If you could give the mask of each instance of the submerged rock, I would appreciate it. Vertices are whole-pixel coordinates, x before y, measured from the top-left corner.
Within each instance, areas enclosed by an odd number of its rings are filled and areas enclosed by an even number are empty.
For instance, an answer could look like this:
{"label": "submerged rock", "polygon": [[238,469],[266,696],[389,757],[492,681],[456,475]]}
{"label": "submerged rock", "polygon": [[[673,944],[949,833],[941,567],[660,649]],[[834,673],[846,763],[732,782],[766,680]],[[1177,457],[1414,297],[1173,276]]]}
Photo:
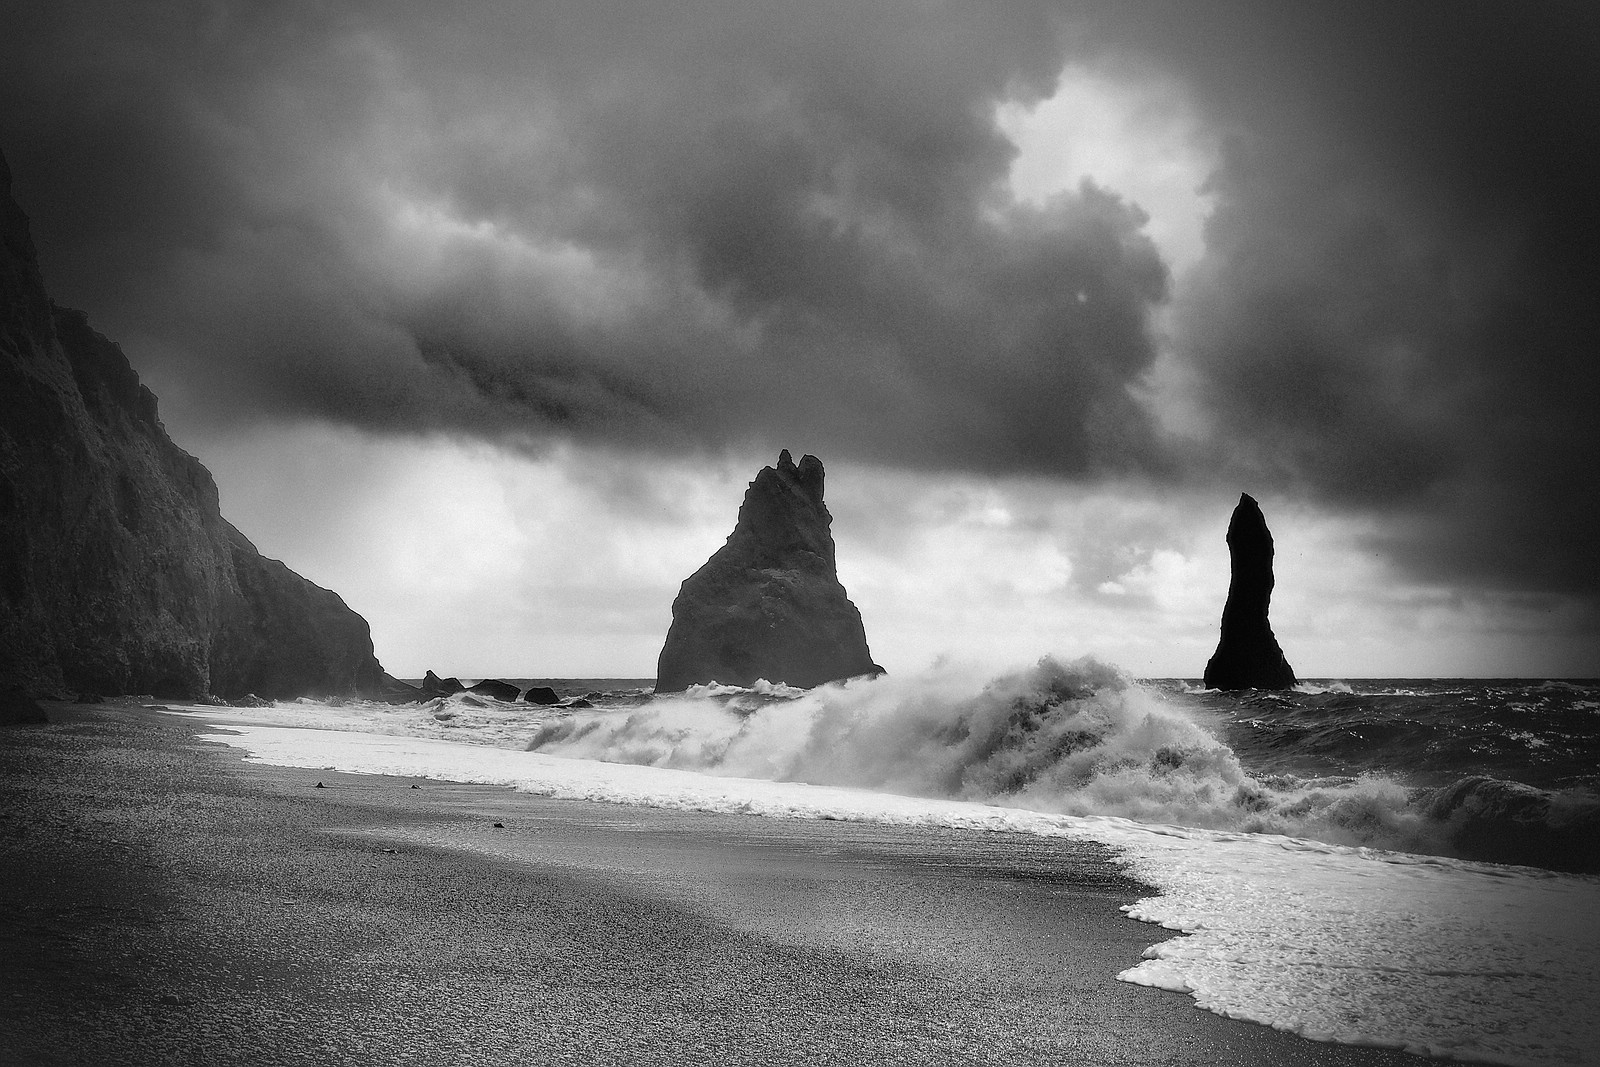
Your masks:
{"label": "submerged rock", "polygon": [[497,679],[485,679],[468,688],[468,692],[477,694],[501,701],[517,701],[522,691],[518,687]]}
{"label": "submerged rock", "polygon": [[1274,583],[1273,564],[1274,542],[1256,500],[1243,493],[1229,523],[1227,535],[1231,565],[1231,580],[1222,618],[1219,645],[1205,668],[1204,683],[1207,688],[1226,690],[1291,688],[1296,678],[1272,632],[1267,614]]}
{"label": "submerged rock", "polygon": [[561,700],[552,687],[544,686],[532,686],[524,693],[522,699],[531,704],[544,705],[548,706],[558,704]]}
{"label": "submerged rock", "polygon": [[870,655],[860,614],[838,581],[830,515],[823,501],[824,470],[820,460],[807,454],[797,466],[786,449],[775,467],[765,467],[748,487],[734,530],[723,547],[683,583],[672,607],[673,620],[658,662],[656,692],[675,692],[710,681],[747,686],[760,679],[804,688],[858,675],[883,673]]}
{"label": "submerged rock", "polygon": [[0,674],[35,692],[144,692],[174,697],[364,693],[382,685],[385,676],[375,657],[367,623],[338,597],[261,554],[219,512],[217,488],[208,470],[170,440],[158,417],[157,403],[116,344],[94,331],[84,313],[54,305],[44,287],[25,216],[10,197],[10,172],[0,158],[0,649]]}

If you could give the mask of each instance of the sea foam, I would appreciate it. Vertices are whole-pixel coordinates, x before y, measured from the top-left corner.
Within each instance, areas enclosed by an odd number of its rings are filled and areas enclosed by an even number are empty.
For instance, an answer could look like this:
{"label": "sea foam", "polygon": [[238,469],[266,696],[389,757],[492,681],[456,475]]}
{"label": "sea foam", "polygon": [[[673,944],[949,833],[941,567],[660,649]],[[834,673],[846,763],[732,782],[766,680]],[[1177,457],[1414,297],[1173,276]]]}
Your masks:
{"label": "sea foam", "polygon": [[806,691],[705,686],[628,709],[601,709],[552,715],[529,735],[529,747],[552,754],[748,777],[850,786],[929,797],[986,801],[1058,814],[1095,815],[1312,838],[1329,843],[1522,863],[1547,856],[1587,870],[1600,861],[1582,842],[1600,836],[1600,801],[1586,794],[1549,797],[1514,808],[1505,803],[1506,788],[1482,784],[1470,791],[1423,791],[1378,771],[1338,775],[1250,774],[1204,712],[1089,657],[1066,663],[1047,657],[1031,667],[995,675],[947,662],[919,674],[856,680]]}

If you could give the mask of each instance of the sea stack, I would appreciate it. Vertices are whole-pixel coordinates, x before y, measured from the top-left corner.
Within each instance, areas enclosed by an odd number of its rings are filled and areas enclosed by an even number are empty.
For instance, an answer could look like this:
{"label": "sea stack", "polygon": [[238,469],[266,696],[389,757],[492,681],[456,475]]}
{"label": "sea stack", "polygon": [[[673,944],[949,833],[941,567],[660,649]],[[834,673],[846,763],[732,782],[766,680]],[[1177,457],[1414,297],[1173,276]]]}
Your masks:
{"label": "sea stack", "polygon": [[796,465],[786,449],[774,467],[764,467],[748,487],[733,534],[701,568],[684,581],[672,607],[673,620],[659,658],[656,691],[663,694],[710,682],[748,686],[760,679],[804,688],[859,675],[883,673],[869,653],[860,613],[837,578],[831,516],[823,501],[824,471],[821,461],[808,454]]}
{"label": "sea stack", "polygon": [[1296,679],[1274,636],[1267,616],[1274,582],[1273,565],[1273,539],[1256,500],[1243,493],[1231,519],[1226,537],[1231,559],[1231,580],[1222,618],[1219,645],[1205,668],[1204,683],[1207,688],[1226,690],[1290,688]]}
{"label": "sea stack", "polygon": [[311,694],[380,694],[393,684],[374,657],[368,624],[338,597],[263,555],[219,513],[217,488],[209,472],[169,438],[158,416],[157,402],[115,344],[92,329],[85,314],[53,304],[44,287],[25,215],[10,197],[11,174],[0,157],[0,685],[14,685],[35,697],[86,693],[146,693],[177,697],[288,697]]}

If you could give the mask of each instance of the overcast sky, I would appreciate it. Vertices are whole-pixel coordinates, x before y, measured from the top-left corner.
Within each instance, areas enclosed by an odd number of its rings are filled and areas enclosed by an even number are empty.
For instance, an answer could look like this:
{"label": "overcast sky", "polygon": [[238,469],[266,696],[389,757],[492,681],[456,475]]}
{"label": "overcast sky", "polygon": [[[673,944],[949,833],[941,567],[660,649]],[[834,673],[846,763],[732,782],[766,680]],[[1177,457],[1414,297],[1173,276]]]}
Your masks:
{"label": "overcast sky", "polygon": [[1545,2],[932,2],[928,0],[150,3],[14,0],[0,16],[0,137],[53,294],[119,342],[160,399],[168,431],[216,473],[226,514],[266,552],[338,592],[372,623],[379,658],[396,675],[652,675],[678,583],[722,543],[748,480],[783,447],[824,459],[842,580],[862,611],[874,657],[892,671],[918,669],[944,653],[1003,664],[1092,652],[1141,674],[1197,676],[1212,649],[1228,578],[1223,531],[1241,490],[1260,499],[1279,546],[1274,628],[1301,676],[1600,675],[1600,270],[1600,15],[1593,4]]}

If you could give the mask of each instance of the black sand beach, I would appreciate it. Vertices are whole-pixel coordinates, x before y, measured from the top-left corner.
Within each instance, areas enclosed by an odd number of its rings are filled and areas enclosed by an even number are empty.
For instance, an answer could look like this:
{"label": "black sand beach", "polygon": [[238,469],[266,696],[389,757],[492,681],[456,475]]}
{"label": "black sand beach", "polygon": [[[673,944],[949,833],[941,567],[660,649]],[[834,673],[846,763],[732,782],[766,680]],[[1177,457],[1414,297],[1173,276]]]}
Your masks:
{"label": "black sand beach", "polygon": [[690,813],[540,799],[494,788],[255,766],[227,747],[195,740],[196,722],[129,707],[48,705],[51,725],[0,731],[0,915],[0,1064],[273,1064],[748,1063],[1395,1064],[1416,1062],[1402,1053],[1321,1044],[1196,1010],[1185,996],[1114,982],[1163,931],[1125,918],[1117,907],[1147,893],[1095,846],[1006,835]]}

